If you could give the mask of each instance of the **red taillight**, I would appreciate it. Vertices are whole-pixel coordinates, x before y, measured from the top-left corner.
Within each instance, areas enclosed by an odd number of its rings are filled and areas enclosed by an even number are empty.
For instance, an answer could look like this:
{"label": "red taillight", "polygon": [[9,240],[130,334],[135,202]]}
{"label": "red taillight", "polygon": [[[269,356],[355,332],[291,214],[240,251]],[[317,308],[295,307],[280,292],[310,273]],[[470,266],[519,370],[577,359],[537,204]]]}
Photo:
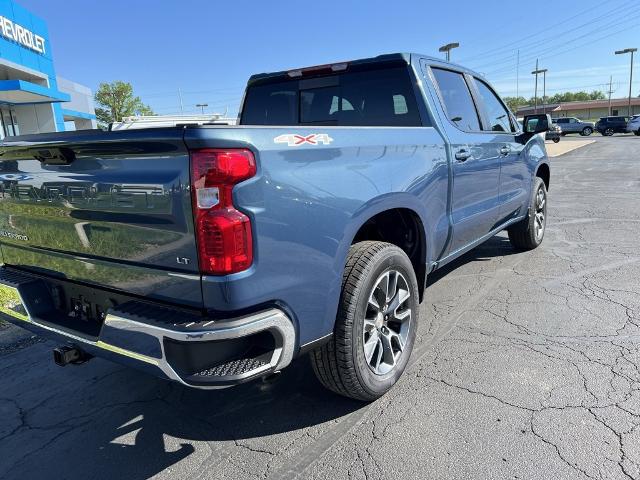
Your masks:
{"label": "red taillight", "polygon": [[234,208],[232,194],[234,185],[255,175],[256,171],[255,159],[251,151],[244,149],[201,149],[191,151],[191,184],[196,238],[198,249],[200,272],[219,275],[238,272],[249,268],[253,260],[251,223],[247,216]]}

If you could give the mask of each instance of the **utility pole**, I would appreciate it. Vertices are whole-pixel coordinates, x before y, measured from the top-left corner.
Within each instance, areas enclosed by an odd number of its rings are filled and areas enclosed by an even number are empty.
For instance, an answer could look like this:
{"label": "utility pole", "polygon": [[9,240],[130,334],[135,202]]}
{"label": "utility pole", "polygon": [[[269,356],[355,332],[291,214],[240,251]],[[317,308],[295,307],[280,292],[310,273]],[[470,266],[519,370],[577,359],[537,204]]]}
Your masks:
{"label": "utility pole", "polygon": [[629,89],[628,104],[628,116],[631,117],[632,115],[631,105],[632,93],[633,71],[633,64],[634,54],[637,50],[637,48],[627,48],[627,49],[616,51],[615,52],[616,55],[629,53],[631,54],[630,73]]}
{"label": "utility pole", "polygon": [[543,73],[543,113],[546,113],[546,75],[547,69],[538,69],[538,60],[536,60],[536,69],[531,73],[535,75],[535,113],[537,113],[537,104],[538,106],[537,97],[538,74]]}
{"label": "utility pole", "polygon": [[181,114],[184,114],[184,110],[183,99],[182,95],[181,88],[178,88],[178,93],[180,105]]}
{"label": "utility pole", "polygon": [[197,107],[201,108],[201,112],[203,116],[204,114],[204,108],[209,106],[207,105],[209,104],[204,103],[202,104],[196,104],[196,108]]}
{"label": "utility pole", "polygon": [[546,75],[547,69],[539,69],[538,63],[538,59],[536,59],[536,69],[530,73],[535,74],[535,108],[534,112],[537,113],[538,101],[537,93],[538,91],[538,74],[543,73],[543,108],[547,109],[545,104],[546,96]]}
{"label": "utility pole", "polygon": [[547,114],[546,109],[546,72],[548,71],[547,69],[543,69],[542,71],[543,75],[543,113]]}
{"label": "utility pole", "polygon": [[534,113],[538,114],[537,113],[537,98],[538,78],[538,59],[536,59],[536,67],[535,71],[532,72],[532,74],[535,74],[535,84],[534,103],[535,101]]}
{"label": "utility pole", "polygon": [[517,51],[517,57],[516,76],[516,99],[519,98],[519,65],[520,59],[519,48]]}
{"label": "utility pole", "polygon": [[608,93],[608,116],[611,116],[611,96],[613,92],[612,91],[612,76],[610,76],[610,79]]}
{"label": "utility pole", "polygon": [[455,48],[459,48],[460,44],[456,42],[455,43],[451,43],[444,45],[439,48],[439,52],[445,52],[446,56],[446,61],[449,62],[450,60],[450,51]]}

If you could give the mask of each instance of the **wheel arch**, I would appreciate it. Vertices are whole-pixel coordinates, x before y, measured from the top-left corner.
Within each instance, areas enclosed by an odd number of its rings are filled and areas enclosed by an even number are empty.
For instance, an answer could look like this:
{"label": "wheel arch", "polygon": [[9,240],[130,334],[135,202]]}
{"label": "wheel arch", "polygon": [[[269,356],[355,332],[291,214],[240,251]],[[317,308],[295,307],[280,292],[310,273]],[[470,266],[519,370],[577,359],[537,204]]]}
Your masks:
{"label": "wheel arch", "polygon": [[[340,258],[342,270],[346,264],[346,259],[349,248],[355,243],[366,240],[386,241],[399,247],[407,254],[414,268],[419,289],[419,300],[422,301],[426,284],[428,243],[427,228],[425,224],[424,208],[415,197],[402,195],[390,195],[373,202],[362,208],[355,214],[343,241]],[[399,224],[403,228],[398,228]]]}
{"label": "wheel arch", "polygon": [[542,163],[537,167],[536,171],[535,176],[541,178],[545,184],[546,189],[549,190],[550,184],[550,168],[548,163]]}

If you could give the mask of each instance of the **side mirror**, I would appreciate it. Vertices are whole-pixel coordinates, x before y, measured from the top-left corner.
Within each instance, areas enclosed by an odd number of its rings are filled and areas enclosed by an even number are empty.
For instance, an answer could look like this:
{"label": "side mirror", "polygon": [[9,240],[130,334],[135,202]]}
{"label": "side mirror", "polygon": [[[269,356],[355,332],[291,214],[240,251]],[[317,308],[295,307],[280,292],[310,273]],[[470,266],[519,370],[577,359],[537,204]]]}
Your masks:
{"label": "side mirror", "polygon": [[523,122],[523,129],[525,133],[531,134],[535,134],[548,131],[552,123],[551,118],[549,114],[536,114],[534,115],[525,115]]}

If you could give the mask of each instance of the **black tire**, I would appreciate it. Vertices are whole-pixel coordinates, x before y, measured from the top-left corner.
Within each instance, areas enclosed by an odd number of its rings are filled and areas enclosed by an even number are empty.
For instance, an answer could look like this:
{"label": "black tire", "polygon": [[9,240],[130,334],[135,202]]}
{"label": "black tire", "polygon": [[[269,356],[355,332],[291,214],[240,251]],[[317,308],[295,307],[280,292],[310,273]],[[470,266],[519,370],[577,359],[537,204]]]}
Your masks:
{"label": "black tire", "polygon": [[635,132],[633,133],[637,136],[640,136],[640,129]]}
{"label": "black tire", "polygon": [[558,143],[560,142],[560,138],[559,137],[555,137],[554,139],[553,137],[553,141],[554,143]]}
{"label": "black tire", "polygon": [[[412,264],[406,254],[397,246],[384,242],[364,241],[351,246],[343,275],[342,290],[332,340],[310,353],[312,366],[319,381],[329,390],[344,396],[363,401],[372,401],[385,394],[400,378],[408,362],[415,340],[419,312],[418,287]],[[405,285],[411,296],[393,311],[391,322],[395,322],[395,313],[405,304],[402,313],[406,315],[406,310],[411,310],[403,348],[395,354],[399,356],[389,371],[383,374],[376,373],[365,357],[365,335],[369,334],[367,344],[375,332],[374,343],[382,337],[385,328],[389,334],[392,323],[387,324],[385,315],[383,327],[368,325],[372,330],[365,330],[365,317],[373,312],[370,297],[376,298],[377,286],[386,273],[395,271],[401,273],[402,281],[396,276],[396,285]],[[370,350],[370,362],[374,356],[384,358],[385,353],[376,354],[377,350]],[[376,343],[376,347],[384,351],[382,343]],[[390,306],[390,312],[394,301],[385,300]],[[396,348],[400,345],[396,339]],[[391,355],[395,358],[392,348]]]}
{"label": "black tire", "polygon": [[[523,250],[531,250],[536,248],[542,243],[546,229],[547,209],[547,190],[542,178],[536,177],[534,182],[530,201],[529,214],[525,219],[508,228],[508,234],[510,242],[516,249]],[[542,213],[542,230],[536,227],[536,223],[539,219],[538,213]],[[541,191],[544,201],[541,212],[539,210],[539,197]]]}
{"label": "black tire", "polygon": [[580,134],[583,136],[589,136],[593,133],[593,129],[590,127],[584,127]]}
{"label": "black tire", "polygon": [[612,136],[614,135],[614,131],[613,128],[607,128],[603,131],[603,135],[606,136]]}

